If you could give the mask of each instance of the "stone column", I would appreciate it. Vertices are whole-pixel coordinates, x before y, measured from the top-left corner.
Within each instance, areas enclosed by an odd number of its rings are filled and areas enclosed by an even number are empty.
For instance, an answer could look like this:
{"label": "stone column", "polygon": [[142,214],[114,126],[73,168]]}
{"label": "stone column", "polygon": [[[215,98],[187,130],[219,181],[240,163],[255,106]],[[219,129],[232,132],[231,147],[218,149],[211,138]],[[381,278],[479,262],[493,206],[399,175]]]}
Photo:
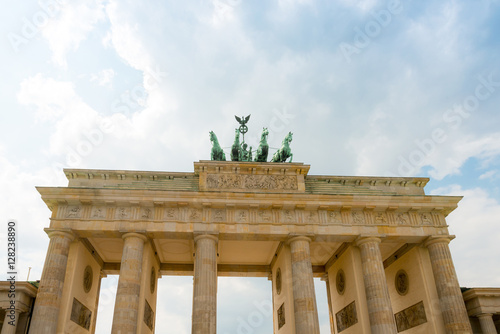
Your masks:
{"label": "stone column", "polygon": [[288,241],[291,252],[292,276],[294,307],[294,311],[296,334],[319,334],[319,324],[313,278],[312,267],[310,255],[310,238],[302,236],[292,238]]}
{"label": "stone column", "polygon": [[96,298],[94,310],[93,321],[92,330],[91,328],[91,333],[95,333],[96,324],[98,308],[102,279],[102,278],[107,276],[107,275],[103,273],[102,269],[101,268],[99,275],[97,292],[96,293]]}
{"label": "stone column", "polygon": [[483,334],[497,334],[497,332],[492,316],[492,314],[480,314],[478,316]]}
{"label": "stone column", "polygon": [[137,327],[139,307],[140,290],[144,243],[147,239],[144,235],[136,233],[127,233],[123,235],[124,243],[123,252],[121,262],[120,273],[116,296],[112,328],[112,334],[130,334],[137,333]]}
{"label": "stone column", "polygon": [[217,248],[218,238],[213,235],[199,235],[194,238],[195,246],[194,273],[193,296],[192,327],[192,334],[216,334],[216,328],[217,291]]}
{"label": "stone column", "polygon": [[379,245],[382,239],[375,237],[363,237],[356,240],[356,244],[360,249],[363,275],[371,332],[373,334],[382,334],[397,333],[397,331],[389,293]]}
{"label": "stone column", "polygon": [[332,334],[336,332],[335,331],[333,316],[333,311],[332,302],[330,285],[329,281],[328,272],[327,275],[326,273],[322,279],[323,280],[324,280],[326,284],[327,294],[327,299],[329,311],[330,329]]}
{"label": "stone column", "polygon": [[435,282],[439,298],[442,315],[447,333],[472,333],[471,327],[463,298],[448,245],[450,241],[450,237],[431,237],[424,243],[428,249]]}
{"label": "stone column", "polygon": [[[13,310],[11,314],[11,310],[7,309],[6,308],[6,312],[1,332],[1,334],[15,334],[19,320],[19,316],[20,314],[18,310]],[[12,325],[8,323],[11,322],[14,321]]]}
{"label": "stone column", "polygon": [[66,270],[69,250],[71,242],[74,240],[74,234],[62,231],[48,231],[50,241],[37,295],[29,333],[34,334],[56,333]]}

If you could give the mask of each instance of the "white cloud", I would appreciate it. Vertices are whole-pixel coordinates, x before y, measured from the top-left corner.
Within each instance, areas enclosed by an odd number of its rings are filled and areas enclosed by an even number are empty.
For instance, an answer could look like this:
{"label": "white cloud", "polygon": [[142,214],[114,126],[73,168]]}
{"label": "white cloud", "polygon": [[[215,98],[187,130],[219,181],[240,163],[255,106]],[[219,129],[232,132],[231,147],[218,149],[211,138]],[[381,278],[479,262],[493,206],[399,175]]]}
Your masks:
{"label": "white cloud", "polygon": [[98,85],[103,86],[111,87],[112,85],[112,81],[115,75],[115,73],[113,69],[105,69],[101,71],[90,75],[90,81],[93,82],[97,82]]}
{"label": "white cloud", "polygon": [[490,179],[494,179],[498,175],[498,171],[496,170],[491,170],[487,172],[480,175],[479,178],[481,180]]}
{"label": "white cloud", "polygon": [[366,12],[378,5],[379,1],[377,0],[340,0],[340,3],[347,7],[355,7],[364,12]]}
{"label": "white cloud", "polygon": [[21,82],[19,91],[17,95],[18,103],[22,105],[36,105],[37,107],[35,114],[36,118],[43,120],[55,120],[66,112],[74,102],[74,97],[73,84],[68,81],[57,81],[52,78],[46,78],[40,72],[34,76],[29,78],[28,78]]}
{"label": "white cloud", "polygon": [[106,6],[106,14],[108,15],[111,25],[109,36],[105,38],[103,42],[111,44],[118,54],[132,67],[144,72],[155,67],[148,50],[143,43],[139,30],[139,24],[134,16],[130,13],[131,8],[121,5],[120,1],[112,0]]}
{"label": "white cloud", "polygon": [[77,1],[64,1],[58,12],[54,17],[50,19],[46,26],[42,30],[42,35],[48,42],[53,55],[53,59],[54,63],[64,68],[67,66],[66,55],[71,50],[77,50],[81,42],[87,38],[88,33],[94,29],[97,23],[105,19],[104,6],[104,0],[97,0],[89,1],[79,0]]}
{"label": "white cloud", "polygon": [[435,179],[440,180],[449,175],[459,173],[460,169],[467,160],[471,158],[476,158],[480,160],[488,160],[500,155],[500,133],[494,133],[476,137],[474,136],[469,136],[458,138],[448,139],[446,144],[436,145],[436,150],[426,157],[426,164],[434,168],[428,173]]}

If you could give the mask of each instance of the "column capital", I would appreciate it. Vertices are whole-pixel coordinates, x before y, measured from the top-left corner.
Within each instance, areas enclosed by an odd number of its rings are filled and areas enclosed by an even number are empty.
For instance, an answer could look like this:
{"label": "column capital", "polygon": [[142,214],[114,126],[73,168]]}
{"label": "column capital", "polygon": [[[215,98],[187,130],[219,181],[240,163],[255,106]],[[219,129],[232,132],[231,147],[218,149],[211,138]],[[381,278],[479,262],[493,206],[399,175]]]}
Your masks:
{"label": "column capital", "polygon": [[437,236],[429,236],[423,243],[424,246],[427,247],[430,245],[437,243],[444,243],[448,244],[456,237],[453,235],[439,235]]}
{"label": "column capital", "polygon": [[481,313],[483,314],[478,314],[477,317],[480,318],[490,318],[494,315],[491,313]]}
{"label": "column capital", "polygon": [[370,242],[374,242],[378,244],[380,244],[384,236],[359,236],[354,240],[354,244],[358,247],[366,243]]}
{"label": "column capital", "polygon": [[309,236],[301,235],[292,235],[294,236],[289,236],[289,237],[286,242],[289,246],[292,242],[297,241],[307,241],[309,244],[312,240],[313,239]]}
{"label": "column capital", "polygon": [[217,235],[211,234],[195,234],[194,236],[194,240],[195,244],[198,240],[205,239],[210,239],[216,242],[217,244],[219,239]]}
{"label": "column capital", "polygon": [[45,228],[44,230],[49,237],[50,239],[56,236],[62,236],[67,238],[71,240],[69,241],[72,241],[77,237],[71,229],[55,229]]}
{"label": "column capital", "polygon": [[148,239],[144,234],[140,233],[133,232],[129,232],[122,235],[122,239],[125,240],[128,238],[133,237],[138,238],[142,240],[144,241],[142,242],[146,242]]}

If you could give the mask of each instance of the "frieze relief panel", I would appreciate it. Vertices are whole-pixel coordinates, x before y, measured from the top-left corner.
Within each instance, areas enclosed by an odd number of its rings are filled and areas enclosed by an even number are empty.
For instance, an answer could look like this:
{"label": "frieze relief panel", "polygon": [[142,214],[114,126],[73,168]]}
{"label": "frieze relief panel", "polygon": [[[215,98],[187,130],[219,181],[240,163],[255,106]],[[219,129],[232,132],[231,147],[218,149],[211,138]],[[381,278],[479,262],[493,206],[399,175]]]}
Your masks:
{"label": "frieze relief panel", "polygon": [[211,221],[216,222],[222,222],[226,221],[226,210],[222,209],[212,209],[211,214]]}
{"label": "frieze relief panel", "polygon": [[235,221],[241,223],[246,223],[250,222],[250,215],[248,210],[236,210],[235,215]]}
{"label": "frieze relief panel", "polygon": [[179,209],[177,208],[165,208],[164,216],[164,220],[169,221],[174,221],[179,220]]}
{"label": "frieze relief panel", "polygon": [[373,224],[376,225],[388,225],[388,221],[387,214],[384,212],[377,212],[373,213]]}
{"label": "frieze relief panel", "polygon": [[395,318],[398,332],[402,332],[420,325],[427,322],[425,309],[422,301],[405,309],[395,314]]}
{"label": "frieze relief panel", "polygon": [[106,217],[106,207],[102,206],[94,206],[91,211],[91,219],[105,219]]}
{"label": "frieze relief panel", "polygon": [[279,175],[252,175],[230,174],[208,174],[206,177],[206,185],[207,189],[217,189],[224,190],[229,189],[233,190],[237,189],[248,190],[271,190],[294,191],[298,190],[297,176]]}
{"label": "frieze relief panel", "polygon": [[411,224],[411,222],[410,217],[408,213],[400,212],[402,213],[397,213],[396,217],[396,221],[397,225],[408,226],[412,225]]}
{"label": "frieze relief panel", "polygon": [[328,211],[327,214],[327,223],[330,224],[334,224],[338,225],[342,224],[342,217],[341,212],[335,211]]}
{"label": "frieze relief panel", "polygon": [[273,222],[273,214],[272,210],[259,210],[257,213],[257,220],[264,223],[269,223]]}
{"label": "frieze relief panel", "polygon": [[306,224],[317,224],[319,223],[319,219],[318,212],[316,211],[305,211],[303,214],[303,222]]}
{"label": "frieze relief panel", "polygon": [[366,223],[366,219],[363,211],[352,211],[351,213],[353,225],[365,225]]}
{"label": "frieze relief panel", "polygon": [[87,330],[89,330],[90,329],[92,313],[88,308],[75,298],[73,298],[72,310],[71,311],[70,320]]}
{"label": "frieze relief panel", "polygon": [[290,223],[297,223],[297,218],[295,210],[287,209],[285,209],[280,212],[280,221],[285,224]]}
{"label": "frieze relief panel", "polygon": [[153,218],[154,212],[154,208],[148,207],[144,207],[139,210],[139,219],[142,220],[149,220]]}
{"label": "frieze relief panel", "polygon": [[66,213],[65,218],[69,218],[78,219],[82,217],[82,213],[83,211],[81,206],[68,206],[66,209]]}
{"label": "frieze relief panel", "polygon": [[127,220],[131,218],[131,208],[129,207],[117,207],[115,211],[115,219],[120,220]]}
{"label": "frieze relief panel", "polygon": [[202,219],[202,211],[201,209],[191,208],[187,210],[187,220],[191,222],[196,221],[201,221]]}
{"label": "frieze relief panel", "polygon": [[185,204],[179,207],[159,205],[151,206],[142,206],[106,205],[98,204],[94,206],[88,205],[62,205],[57,212],[58,219],[79,220],[86,220],[151,221],[160,222],[164,221],[175,222],[212,222],[246,224],[273,224],[277,223],[288,224],[313,225],[317,224],[326,225],[367,226],[371,225],[378,226],[439,227],[446,227],[446,222],[443,214],[439,212],[422,212],[409,210],[409,212],[360,210],[330,210],[322,208],[312,210],[301,207],[258,209],[260,208],[239,208],[229,204],[225,207],[218,208],[208,207],[203,209]]}
{"label": "frieze relief panel", "polygon": [[358,321],[355,301],[353,301],[336,314],[337,331],[339,332],[339,333],[352,326],[356,324]]}

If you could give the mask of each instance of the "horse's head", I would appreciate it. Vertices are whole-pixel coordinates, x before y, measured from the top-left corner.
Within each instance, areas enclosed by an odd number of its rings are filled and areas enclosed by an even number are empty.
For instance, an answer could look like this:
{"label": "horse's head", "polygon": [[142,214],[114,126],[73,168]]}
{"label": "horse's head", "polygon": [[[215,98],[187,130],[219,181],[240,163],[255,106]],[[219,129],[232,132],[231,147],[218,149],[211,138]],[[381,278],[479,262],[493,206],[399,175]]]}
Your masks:
{"label": "horse's head", "polygon": [[269,135],[269,133],[268,129],[264,127],[262,133],[263,136],[265,136]]}
{"label": "horse's head", "polygon": [[217,139],[215,133],[212,131],[209,132],[210,140],[212,141],[216,141]]}

